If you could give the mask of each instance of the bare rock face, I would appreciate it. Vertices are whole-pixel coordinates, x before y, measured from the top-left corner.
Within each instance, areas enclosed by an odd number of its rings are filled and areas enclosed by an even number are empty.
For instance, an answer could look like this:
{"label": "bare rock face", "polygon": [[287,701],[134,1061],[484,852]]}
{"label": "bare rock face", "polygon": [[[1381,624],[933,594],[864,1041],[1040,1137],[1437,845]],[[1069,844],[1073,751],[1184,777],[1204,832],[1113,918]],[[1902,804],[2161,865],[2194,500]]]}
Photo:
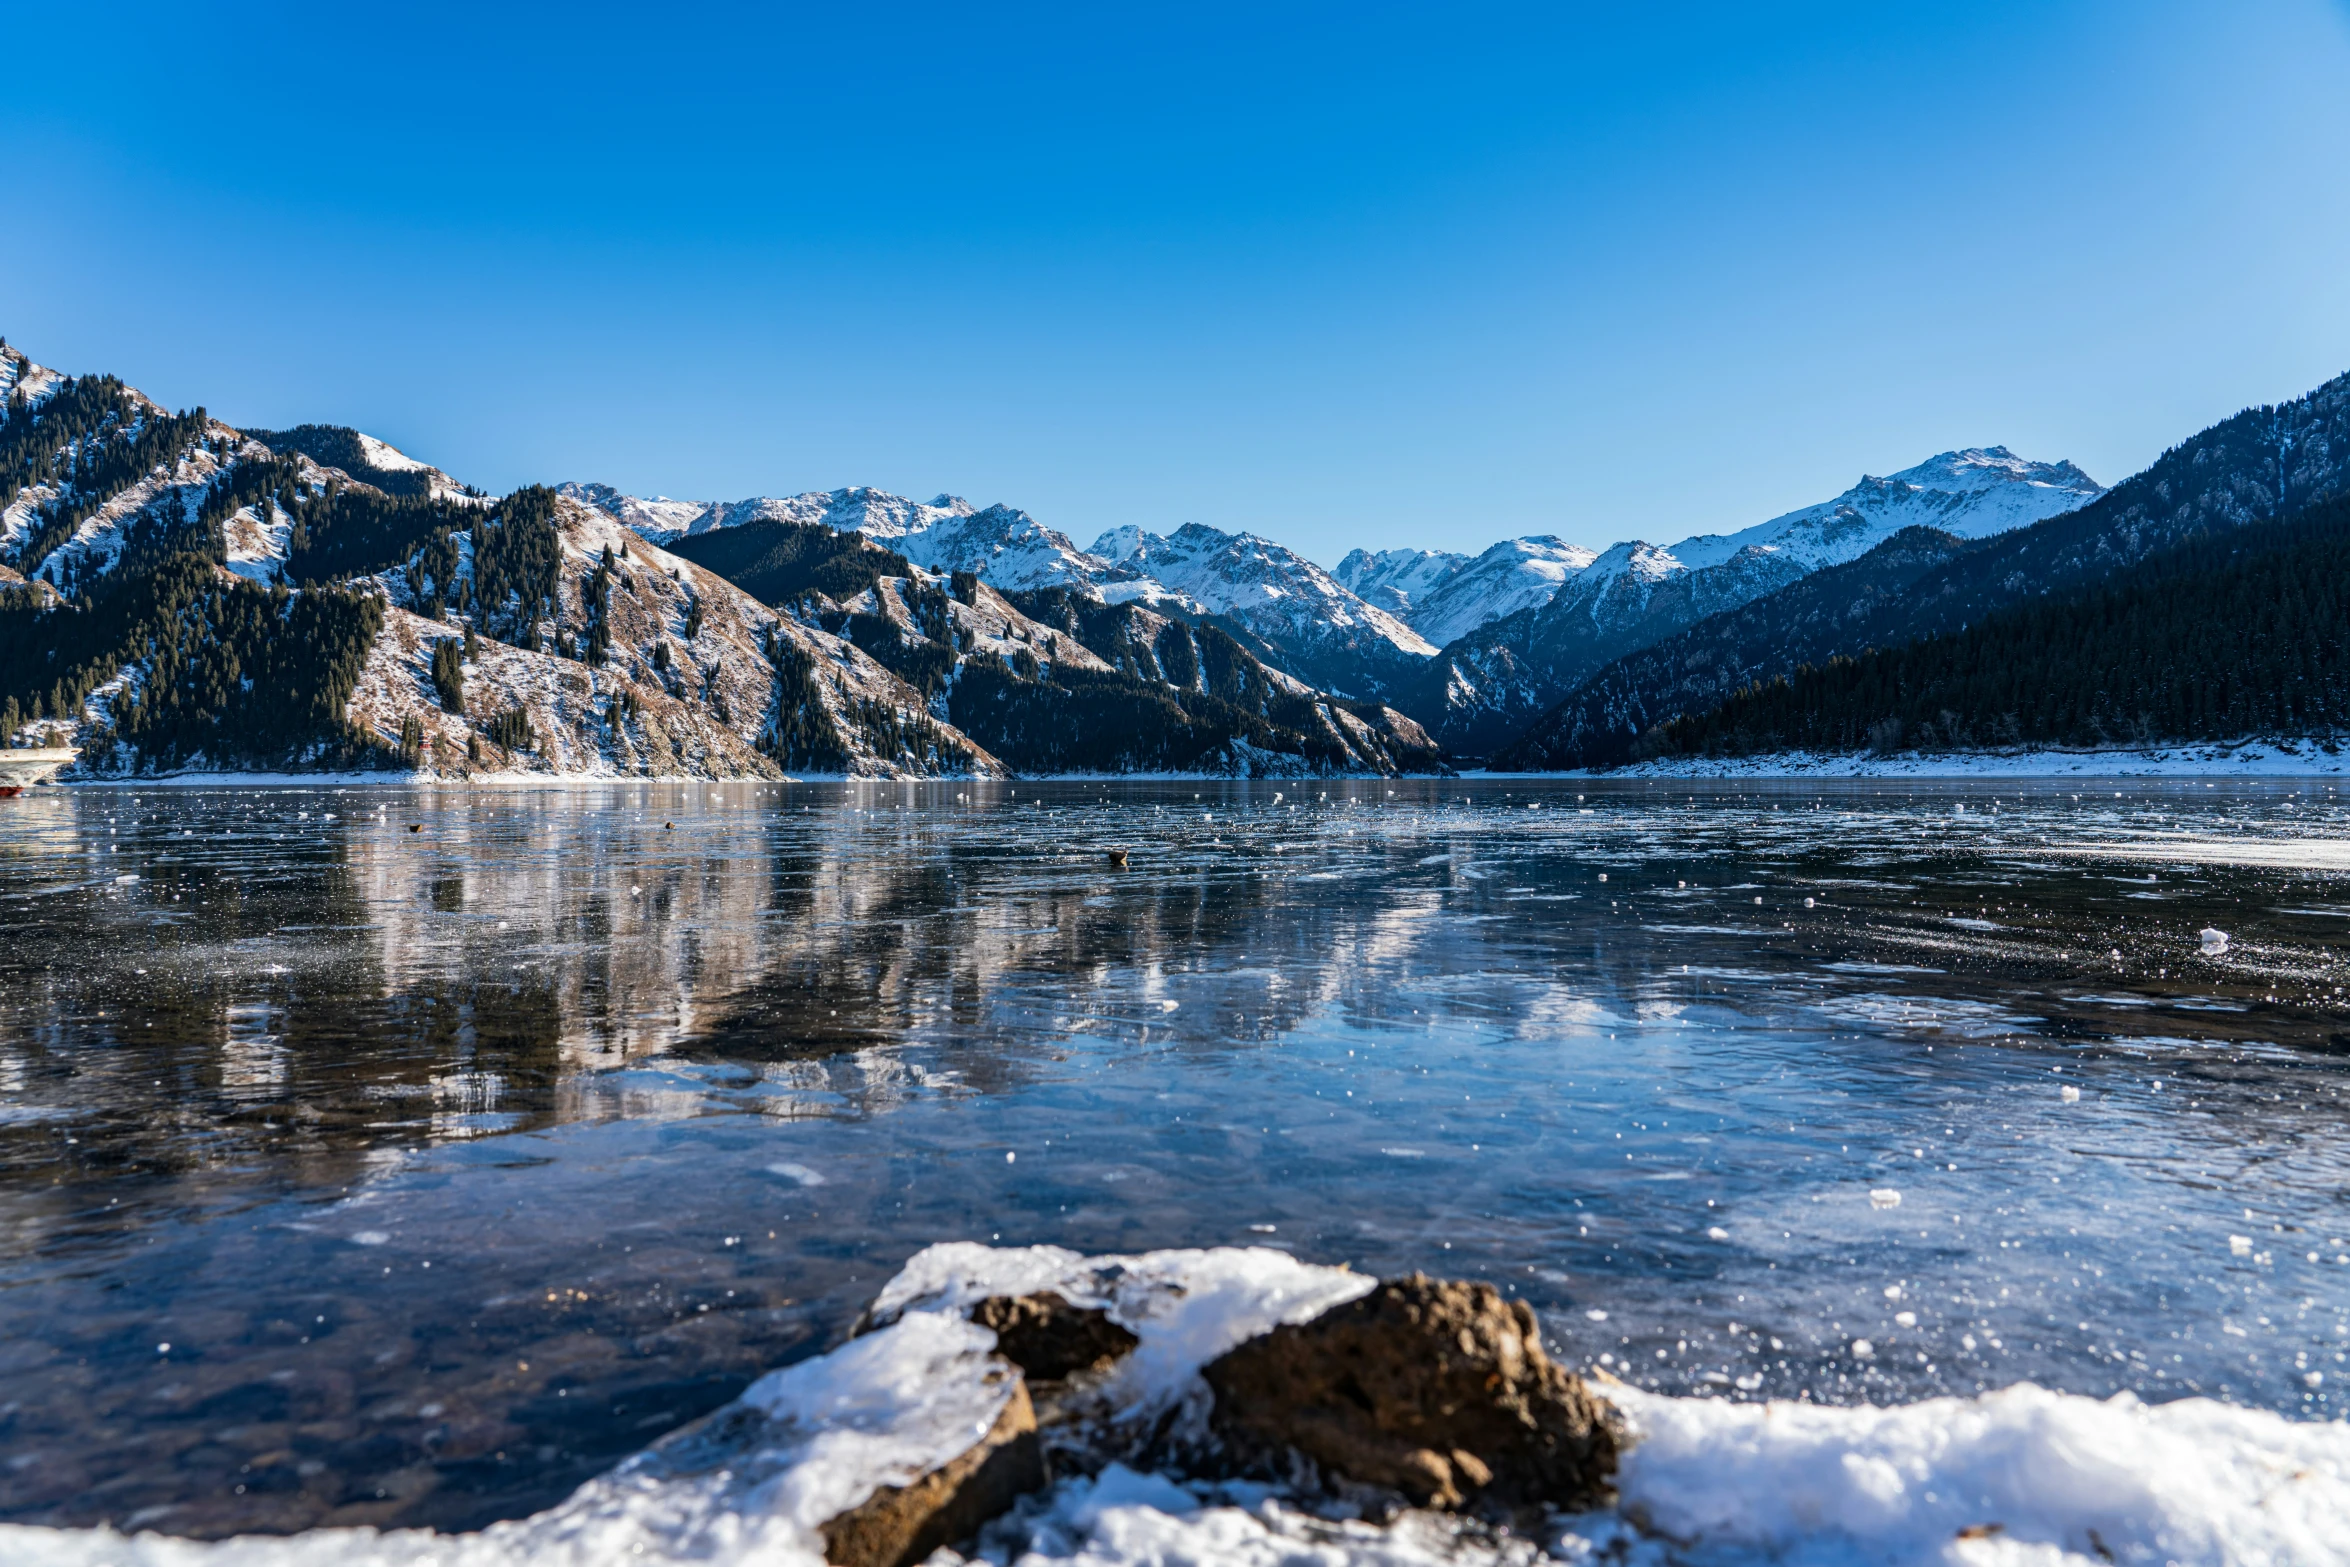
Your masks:
{"label": "bare rock face", "polygon": [[881,1488],[863,1503],[824,1525],[825,1559],[836,1567],[913,1567],[941,1547],[971,1536],[988,1520],[1007,1510],[1019,1496],[1044,1486],[1047,1476],[1033,1406],[1024,1381],[1016,1381],[1012,1396],[986,1435],[957,1458],[906,1486]]}
{"label": "bare rock face", "polygon": [[1312,1460],[1325,1475],[1399,1492],[1420,1507],[1455,1510],[1477,1505],[1587,1507],[1606,1500],[1619,1440],[1609,1414],[1578,1377],[1547,1360],[1530,1307],[1505,1300],[1490,1286],[1412,1275],[1301,1325],[1281,1326],[1230,1351],[1202,1372],[1215,1396],[1212,1428],[1243,1463],[1278,1467],[1290,1451]]}
{"label": "bare rock face", "polygon": [[1019,1297],[995,1296],[983,1300],[970,1312],[970,1320],[997,1333],[997,1351],[1036,1382],[1058,1382],[1078,1372],[1103,1368],[1133,1350],[1140,1340],[1101,1309],[1078,1306],[1049,1291]]}

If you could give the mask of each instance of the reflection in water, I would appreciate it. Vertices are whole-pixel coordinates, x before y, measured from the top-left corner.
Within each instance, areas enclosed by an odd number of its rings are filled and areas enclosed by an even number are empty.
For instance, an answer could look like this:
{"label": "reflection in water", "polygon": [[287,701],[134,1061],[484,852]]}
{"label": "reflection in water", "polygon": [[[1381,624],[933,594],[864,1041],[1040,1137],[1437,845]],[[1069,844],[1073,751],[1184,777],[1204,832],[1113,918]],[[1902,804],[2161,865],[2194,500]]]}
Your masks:
{"label": "reflection in water", "polygon": [[1567,1356],[1672,1391],[1889,1401],[2037,1378],[2077,1392],[2207,1393],[2311,1415],[2335,1414],[2350,1327],[2350,1228],[2339,1134],[2343,813],[2331,789],[1783,787],[1431,781],[1353,785],[630,785],[554,794],[340,788],[51,791],[0,807],[0,1517],[211,1533],[371,1521],[463,1526],[541,1505],[775,1365],[836,1342],[878,1281],[930,1240],[1051,1241],[1091,1252],[1248,1241],[1370,1269],[1483,1275],[1532,1300]]}

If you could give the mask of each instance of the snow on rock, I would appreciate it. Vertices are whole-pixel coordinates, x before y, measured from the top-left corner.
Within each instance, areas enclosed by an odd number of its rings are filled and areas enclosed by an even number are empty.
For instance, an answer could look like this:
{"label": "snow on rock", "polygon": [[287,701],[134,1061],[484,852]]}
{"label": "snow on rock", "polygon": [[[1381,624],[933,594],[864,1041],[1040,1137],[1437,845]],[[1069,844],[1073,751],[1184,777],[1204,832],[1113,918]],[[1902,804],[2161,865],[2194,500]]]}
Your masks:
{"label": "snow on rock", "polygon": [[2149,1406],[2126,1393],[2105,1401],[2058,1393],[2026,1383],[1970,1399],[1941,1398],[1888,1409],[1668,1398],[1617,1385],[1605,1390],[1633,1419],[1638,1439],[1619,1472],[1621,1518],[1638,1520],[1638,1531],[1678,1544],[1675,1562],[1900,1562],[2071,1566],[2113,1561],[2221,1564],[2350,1562],[2350,1424],[2296,1421],[2199,1397]]}
{"label": "snow on rock", "polygon": [[1905,527],[1924,524],[1963,538],[1981,538],[2029,525],[2085,505],[2105,491],[2071,462],[2043,463],[2020,458],[2003,446],[1948,451],[1886,478],[1867,476],[1838,497],[1727,535],[1698,535],[1673,546],[1671,554],[1693,570],[1716,565],[1751,545],[1782,553],[1809,571],[1853,560]]}
{"label": "snow on rock", "polygon": [[[1140,1452],[1064,1481],[983,1532],[979,1560],[1030,1567],[1483,1567],[1561,1559],[1642,1567],[1842,1567],[1903,1562],[1958,1567],[2093,1567],[2112,1562],[2227,1567],[2350,1564],[2350,1423],[2303,1421],[2198,1397],[2149,1406],[2126,1394],[2102,1401],[2023,1384],[1978,1396],[1885,1407],[1673,1398],[1610,1382],[1599,1389],[1631,1423],[1614,1508],[1555,1520],[1537,1541],[1407,1509],[1384,1524],[1332,1516],[1275,1486],[1190,1480],[1145,1469]],[[1140,1341],[1095,1390],[1107,1440],[1177,1434],[1204,1413],[1201,1365],[1275,1324],[1304,1321],[1373,1289],[1374,1279],[1260,1248],[1088,1257],[1056,1248],[946,1243],[916,1254],[873,1302],[866,1331],[835,1350],[760,1378],[731,1406],[666,1438],[542,1513],[462,1535],[355,1528],[212,1542],[0,1524],[0,1558],[25,1567],[596,1567],[612,1563],[817,1567],[823,1523],[873,1494],[938,1467],[991,1425],[1010,1391],[991,1333],[965,1320],[981,1298],[1048,1291],[1108,1313]]]}

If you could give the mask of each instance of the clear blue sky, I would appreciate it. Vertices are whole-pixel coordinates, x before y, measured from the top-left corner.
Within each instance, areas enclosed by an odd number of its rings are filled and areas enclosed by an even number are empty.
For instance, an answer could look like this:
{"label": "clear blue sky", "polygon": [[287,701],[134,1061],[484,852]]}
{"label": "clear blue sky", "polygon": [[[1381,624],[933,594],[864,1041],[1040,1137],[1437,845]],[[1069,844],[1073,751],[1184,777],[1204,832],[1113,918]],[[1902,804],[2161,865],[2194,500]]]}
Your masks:
{"label": "clear blue sky", "polygon": [[197,6],[1,5],[0,332],[48,364],[116,371],[161,399],[249,424],[353,423],[489,488],[574,477],[705,499],[863,483],[1018,504],[1086,542],[1110,524],[1247,526],[1331,562],[1353,545],[1469,548],[1534,530],[1595,544],[1741,526],[1955,445],[2000,442],[2116,480],[2211,420],[2350,369],[2350,10],[2339,0],[1911,5],[900,7]]}

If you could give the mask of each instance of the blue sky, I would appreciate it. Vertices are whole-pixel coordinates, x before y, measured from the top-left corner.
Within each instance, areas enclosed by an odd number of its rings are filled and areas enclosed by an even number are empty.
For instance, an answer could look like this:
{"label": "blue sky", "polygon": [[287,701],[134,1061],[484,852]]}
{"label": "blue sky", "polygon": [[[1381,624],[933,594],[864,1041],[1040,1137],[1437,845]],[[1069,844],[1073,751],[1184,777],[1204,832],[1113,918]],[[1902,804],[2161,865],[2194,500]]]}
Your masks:
{"label": "blue sky", "polygon": [[0,57],[12,61],[0,171],[0,332],[47,364],[116,371],[161,399],[249,424],[351,422],[489,488],[573,477],[704,499],[860,484],[1018,504],[1084,542],[1109,525],[1250,527],[1331,563],[1354,545],[1470,548],[1529,531],[1595,544],[1742,526],[1955,445],[2000,442],[2116,480],[2212,420],[2350,368],[2350,10],[2337,0],[2135,4],[996,7],[0,6]]}

